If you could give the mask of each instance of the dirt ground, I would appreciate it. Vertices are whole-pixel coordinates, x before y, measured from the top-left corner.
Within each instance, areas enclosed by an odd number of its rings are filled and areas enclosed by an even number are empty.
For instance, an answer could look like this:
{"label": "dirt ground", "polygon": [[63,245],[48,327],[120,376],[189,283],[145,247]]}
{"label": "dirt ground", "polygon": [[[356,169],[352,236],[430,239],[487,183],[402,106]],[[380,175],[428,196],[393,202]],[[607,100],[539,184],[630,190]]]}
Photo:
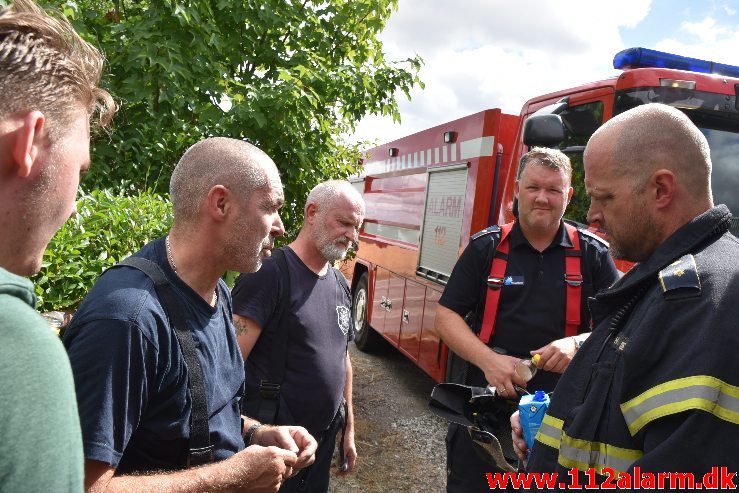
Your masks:
{"label": "dirt ground", "polygon": [[389,346],[376,354],[364,354],[350,343],[350,352],[354,373],[354,407],[358,461],[355,473],[342,477],[332,474],[331,493],[361,492],[366,493],[444,492],[445,488],[445,460],[444,437],[446,433],[446,422],[432,415],[428,410],[427,403],[435,382],[396,350]]}

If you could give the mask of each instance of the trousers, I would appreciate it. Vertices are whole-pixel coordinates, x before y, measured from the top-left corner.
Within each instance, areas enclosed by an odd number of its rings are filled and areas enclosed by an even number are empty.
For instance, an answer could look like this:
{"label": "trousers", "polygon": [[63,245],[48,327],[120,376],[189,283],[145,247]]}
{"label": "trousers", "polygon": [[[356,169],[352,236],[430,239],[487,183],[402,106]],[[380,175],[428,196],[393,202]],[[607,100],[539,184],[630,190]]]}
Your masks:
{"label": "trousers", "polygon": [[341,412],[338,411],[328,429],[323,432],[320,437],[315,437],[319,443],[314,463],[283,483],[278,493],[327,493],[329,486],[331,464],[335,447],[337,435],[342,428],[344,419]]}

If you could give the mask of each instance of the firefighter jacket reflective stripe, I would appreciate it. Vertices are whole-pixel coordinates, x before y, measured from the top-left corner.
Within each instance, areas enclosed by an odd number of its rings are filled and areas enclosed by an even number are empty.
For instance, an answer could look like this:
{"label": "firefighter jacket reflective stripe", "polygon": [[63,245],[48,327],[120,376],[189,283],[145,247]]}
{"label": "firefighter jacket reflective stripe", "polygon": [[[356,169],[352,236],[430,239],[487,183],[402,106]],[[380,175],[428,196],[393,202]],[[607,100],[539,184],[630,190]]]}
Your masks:
{"label": "firefighter jacket reflective stripe", "polygon": [[712,376],[703,375],[681,378],[658,385],[621,405],[621,410],[631,434],[635,435],[651,422],[664,416],[674,414],[693,409],[699,409],[712,414],[719,418],[739,425],[739,387],[730,384]]}
{"label": "firefighter jacket reflective stripe", "polygon": [[528,466],[530,472],[559,472],[565,479],[570,468],[577,468],[582,472],[593,467],[600,475],[607,467],[616,472],[630,471],[638,466],[641,471],[707,473],[715,466],[727,466],[731,472],[739,470],[739,367],[736,363],[739,343],[739,240],[728,232],[731,215],[726,206],[718,206],[695,218],[662,243],[647,261],[637,265],[611,288],[597,295],[589,303],[595,326],[593,333],[577,354],[556,387],[548,413],[536,438]]}

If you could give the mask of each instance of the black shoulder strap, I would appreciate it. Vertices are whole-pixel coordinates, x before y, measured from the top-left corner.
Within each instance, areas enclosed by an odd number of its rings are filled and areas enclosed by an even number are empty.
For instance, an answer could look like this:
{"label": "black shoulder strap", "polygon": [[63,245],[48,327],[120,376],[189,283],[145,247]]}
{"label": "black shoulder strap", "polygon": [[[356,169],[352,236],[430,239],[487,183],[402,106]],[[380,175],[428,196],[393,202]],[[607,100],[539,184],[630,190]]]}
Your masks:
{"label": "black shoulder strap", "polygon": [[[345,294],[347,295],[349,301],[350,319],[353,307],[353,300],[351,292],[346,278],[339,268],[332,268],[335,277],[341,286]],[[346,344],[347,352],[348,350],[349,338],[347,338]]]}
{"label": "black shoulder strap", "polygon": [[180,301],[176,297],[169,281],[159,265],[147,259],[139,257],[128,257],[118,264],[138,269],[152,279],[157,293],[163,305],[180,346],[186,366],[188,375],[188,386],[192,402],[192,406],[190,418],[190,446],[186,464],[187,468],[212,462],[214,458],[214,447],[210,444],[209,429],[209,419],[203,374],[196,353],[193,336],[186,323]]}
{"label": "black shoulder strap", "polygon": [[275,249],[273,255],[280,271],[281,277],[280,298],[273,316],[265,329],[269,330],[274,334],[271,346],[271,358],[267,378],[261,380],[259,387],[260,400],[256,418],[263,423],[276,423],[279,407],[279,397],[282,383],[284,379],[286,368],[287,351],[289,331],[287,325],[283,323],[284,316],[290,306],[291,288],[289,272],[284,251],[280,249]]}
{"label": "black shoulder strap", "polygon": [[333,268],[335,276],[339,282],[351,303],[352,298],[349,286],[348,285],[347,280],[342,272],[337,268]]}

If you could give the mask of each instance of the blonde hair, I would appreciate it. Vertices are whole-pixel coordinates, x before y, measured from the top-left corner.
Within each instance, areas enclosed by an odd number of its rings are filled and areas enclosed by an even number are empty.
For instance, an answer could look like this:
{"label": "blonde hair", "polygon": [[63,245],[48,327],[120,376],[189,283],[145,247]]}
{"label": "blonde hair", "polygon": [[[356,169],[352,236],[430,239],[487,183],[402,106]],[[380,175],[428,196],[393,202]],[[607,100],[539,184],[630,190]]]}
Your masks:
{"label": "blonde hair", "polygon": [[523,171],[528,164],[533,163],[557,170],[562,170],[567,177],[568,182],[571,180],[572,172],[571,162],[568,156],[556,149],[538,147],[534,147],[520,158],[519,168],[517,178],[518,180],[522,175]]}
{"label": "blonde hair", "polygon": [[36,110],[44,113],[52,133],[68,124],[74,114],[74,110],[83,109],[102,127],[111,121],[117,106],[108,92],[98,87],[104,63],[104,59],[98,50],[79,36],[65,17],[59,13],[48,13],[29,0],[17,0],[9,7],[0,12],[0,120],[19,113]]}

